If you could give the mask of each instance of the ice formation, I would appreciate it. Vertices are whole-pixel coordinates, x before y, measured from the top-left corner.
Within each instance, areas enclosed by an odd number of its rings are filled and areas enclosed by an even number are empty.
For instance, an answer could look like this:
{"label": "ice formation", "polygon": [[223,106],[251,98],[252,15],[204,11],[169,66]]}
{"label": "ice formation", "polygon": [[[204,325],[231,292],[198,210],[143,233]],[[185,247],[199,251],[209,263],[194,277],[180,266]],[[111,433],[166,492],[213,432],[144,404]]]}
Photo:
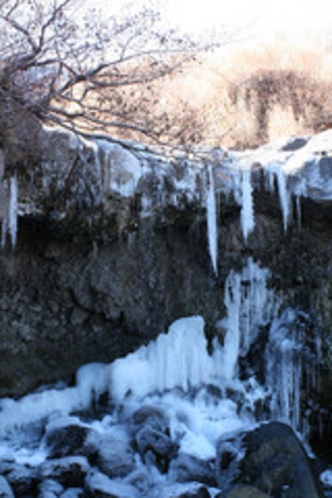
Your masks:
{"label": "ice formation", "polygon": [[271,321],[277,312],[278,306],[278,302],[272,290],[268,289],[267,283],[268,275],[268,271],[259,267],[250,257],[247,263],[240,274],[232,270],[226,280],[224,300],[227,313],[225,318],[218,323],[218,325],[225,335],[224,340],[224,347],[218,352],[220,367],[223,371],[222,377],[228,381],[236,378],[239,356],[244,357],[249,350],[250,346],[255,340],[260,329]]}
{"label": "ice formation", "polygon": [[210,166],[208,170],[208,179],[206,208],[207,214],[207,223],[208,239],[209,249],[213,270],[217,276],[218,270],[218,225],[216,204],[214,180],[212,167]]}
{"label": "ice formation", "polygon": [[[217,335],[209,349],[204,331],[204,319],[199,316],[182,318],[172,324],[167,333],[132,353],[109,364],[91,364],[83,366],[77,373],[76,385],[72,387],[61,386],[31,394],[19,400],[0,399],[0,458],[34,466],[42,464],[48,457],[46,446],[35,444],[34,431],[44,424],[46,431],[74,424],[92,428],[102,437],[110,433],[119,435],[139,407],[146,406],[155,407],[167,416],[172,440],[179,439],[180,452],[207,460],[215,458],[217,441],[222,435],[251,428],[259,421],[273,419],[285,421],[297,429],[301,426],[300,395],[302,366],[300,361],[297,312],[290,309],[281,310],[278,298],[268,285],[269,273],[249,257],[241,272],[231,271],[226,281],[224,297],[226,316],[216,324]],[[98,405],[99,400],[106,392],[113,408],[101,419],[89,421],[86,417],[81,420],[79,415]],[[254,358],[255,363],[264,365],[265,376],[264,380],[256,378],[254,363],[243,371],[243,362],[247,362],[252,347],[259,345],[263,334],[266,344]],[[112,483],[100,482],[102,475],[91,475],[94,484],[109,487]]]}
{"label": "ice formation", "polygon": [[275,187],[275,180],[276,180],[279,199],[281,209],[283,218],[283,223],[285,232],[287,229],[291,213],[290,209],[291,205],[291,194],[287,187],[287,176],[282,168],[282,163],[276,163],[271,163],[266,170],[270,191],[273,192]]}
{"label": "ice formation", "polygon": [[2,230],[2,247],[4,247],[6,243],[7,234],[9,233],[12,247],[15,248],[16,244],[17,236],[18,214],[18,189],[17,176],[15,175],[10,178],[9,183],[9,201],[5,218],[3,221]]}
{"label": "ice formation", "polygon": [[105,184],[106,192],[115,192],[124,197],[134,196],[138,182],[142,175],[142,165],[138,158],[131,152],[127,150],[119,144],[112,143],[105,140],[99,140],[97,144],[105,156],[105,166],[104,170],[105,178]]}
{"label": "ice formation", "polygon": [[251,171],[248,169],[243,169],[241,172],[241,188],[242,194],[241,223],[243,236],[246,241],[249,234],[253,231],[255,222],[254,217],[253,195],[253,191],[251,181]]}
{"label": "ice formation", "polygon": [[255,217],[253,193],[253,188],[251,176],[251,166],[249,158],[241,156],[234,156],[234,161],[227,170],[225,175],[226,181],[229,185],[229,191],[228,193],[233,195],[236,201],[241,208],[240,218],[242,234],[245,241],[247,241],[249,234],[254,230],[255,224]]}

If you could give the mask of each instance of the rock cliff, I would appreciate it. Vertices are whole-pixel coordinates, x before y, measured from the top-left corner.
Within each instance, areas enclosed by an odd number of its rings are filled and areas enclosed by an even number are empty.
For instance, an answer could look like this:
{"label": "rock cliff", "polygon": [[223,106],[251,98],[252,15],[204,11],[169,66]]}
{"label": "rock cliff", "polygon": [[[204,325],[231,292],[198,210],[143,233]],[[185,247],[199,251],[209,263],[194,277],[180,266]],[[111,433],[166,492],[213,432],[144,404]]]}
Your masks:
{"label": "rock cliff", "polygon": [[3,246],[0,255],[0,355],[0,396],[17,396],[46,383],[70,380],[79,366],[92,361],[111,361],[130,352],[165,330],[177,318],[198,313],[205,318],[208,339],[216,333],[216,324],[225,314],[224,293],[225,281],[230,269],[240,270],[249,255],[270,271],[270,284],[279,295],[283,306],[298,310],[302,323],[297,322],[300,343],[311,373],[303,372],[303,405],[311,404],[311,422],[318,452],[325,452],[324,440],[331,435],[332,422],[329,410],[332,388],[332,184],[332,133],[325,132],[314,137],[301,137],[279,141],[252,151],[199,150],[191,158],[168,150],[148,150],[136,144],[119,144],[104,137],[83,139],[59,129],[50,129],[45,131],[41,161],[30,168],[20,168],[4,181],[7,209],[2,225]]}

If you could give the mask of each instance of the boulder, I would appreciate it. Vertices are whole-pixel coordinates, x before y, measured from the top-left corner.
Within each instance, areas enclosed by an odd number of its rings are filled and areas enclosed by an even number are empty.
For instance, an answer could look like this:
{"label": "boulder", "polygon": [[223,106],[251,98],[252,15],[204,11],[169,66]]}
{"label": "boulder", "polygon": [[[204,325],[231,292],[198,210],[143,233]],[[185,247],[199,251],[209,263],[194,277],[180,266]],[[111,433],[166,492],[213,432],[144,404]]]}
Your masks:
{"label": "boulder", "polygon": [[81,488],[84,484],[85,478],[90,468],[89,464],[86,458],[82,456],[73,456],[71,457],[67,457],[45,461],[41,466],[39,471],[40,475],[43,479],[54,479],[66,488],[73,487]]}
{"label": "boulder", "polygon": [[50,451],[49,458],[61,458],[67,456],[77,455],[81,453],[84,443],[88,433],[88,429],[79,425],[70,425],[62,427],[46,433],[45,442]]}
{"label": "boulder", "polygon": [[64,491],[64,487],[58,482],[52,479],[44,479],[40,484],[38,490],[39,488],[39,493],[38,498],[56,498],[60,496],[61,496]]}
{"label": "boulder", "polygon": [[38,469],[26,465],[10,462],[8,469],[5,474],[6,479],[10,485],[13,491],[15,496],[36,495],[38,487],[39,481]]}
{"label": "boulder", "polygon": [[194,481],[211,486],[215,486],[216,484],[214,464],[192,455],[180,453],[170,464],[169,473],[170,477],[176,482],[189,482]]}
{"label": "boulder", "polygon": [[172,441],[168,435],[151,427],[147,426],[141,428],[137,433],[135,437],[135,442],[139,452],[146,462],[156,465],[162,472],[166,472],[168,470],[169,464],[172,459],[176,454],[178,449],[178,445]]}
{"label": "boulder", "polygon": [[315,476],[309,460],[302,446],[293,431],[288,425],[278,422],[264,423],[254,430],[234,436],[232,440],[219,440],[217,451],[217,481],[221,489],[229,488],[236,483],[249,485],[270,496],[282,496],[286,493],[293,498],[322,498],[323,496],[318,480]]}
{"label": "boulder", "polygon": [[138,451],[146,463],[154,464],[162,472],[167,472],[171,460],[176,456],[178,449],[178,444],[170,438],[169,421],[165,414],[159,409],[155,407],[146,405],[142,407],[134,413],[132,419],[134,440]]}
{"label": "boulder", "polygon": [[139,494],[137,490],[134,486],[115,480],[110,479],[109,477],[102,473],[93,470],[87,477],[86,482],[86,492],[88,498],[138,498]]}
{"label": "boulder", "polygon": [[84,445],[83,454],[86,455],[91,464],[96,466],[104,474],[111,478],[125,477],[127,475],[132,472],[135,466],[135,455],[128,437],[119,431],[113,434],[104,434],[95,432],[91,432],[88,436]]}

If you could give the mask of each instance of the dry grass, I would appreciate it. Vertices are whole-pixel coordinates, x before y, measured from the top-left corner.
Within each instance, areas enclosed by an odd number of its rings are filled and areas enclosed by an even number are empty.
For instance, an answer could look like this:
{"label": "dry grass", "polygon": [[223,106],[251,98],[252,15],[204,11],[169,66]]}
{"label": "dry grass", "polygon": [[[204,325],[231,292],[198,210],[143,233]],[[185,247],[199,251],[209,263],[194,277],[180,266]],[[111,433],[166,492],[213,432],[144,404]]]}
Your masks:
{"label": "dry grass", "polygon": [[268,45],[245,49],[229,47],[212,56],[203,59],[185,68],[181,74],[155,85],[152,91],[161,96],[155,103],[153,110],[156,114],[164,117],[168,124],[161,138],[165,140],[174,140],[187,145],[204,142],[213,145],[239,148],[252,147],[284,135],[310,134],[332,126],[332,51],[321,42],[312,39],[305,42],[285,39],[281,39]]}
{"label": "dry grass", "polygon": [[[124,116],[127,122],[139,123],[164,143],[189,147],[201,144],[242,149],[255,146],[282,136],[310,134],[332,126],[332,49],[320,40],[308,37],[302,40],[279,39],[267,45],[258,45],[247,48],[230,44],[212,55],[206,55],[182,68],[181,72],[148,84],[144,87],[125,88],[121,94],[107,95],[106,99],[111,107]],[[123,138],[143,140],[148,139],[135,131],[120,131],[115,128],[108,131]]]}

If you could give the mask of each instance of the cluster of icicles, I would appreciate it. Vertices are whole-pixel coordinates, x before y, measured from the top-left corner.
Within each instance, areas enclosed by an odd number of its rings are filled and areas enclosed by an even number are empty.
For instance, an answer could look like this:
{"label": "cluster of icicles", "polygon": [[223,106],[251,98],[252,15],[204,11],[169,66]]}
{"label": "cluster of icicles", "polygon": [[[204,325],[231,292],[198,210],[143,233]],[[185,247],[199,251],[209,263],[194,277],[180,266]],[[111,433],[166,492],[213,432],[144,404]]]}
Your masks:
{"label": "cluster of icicles", "polygon": [[[241,207],[241,227],[245,242],[255,226],[255,217],[253,197],[253,188],[251,180],[251,167],[243,163],[239,160],[227,173],[229,184],[235,199]],[[208,239],[211,262],[215,273],[217,273],[218,243],[218,211],[216,199],[216,191],[214,179],[215,172],[220,166],[217,164],[208,166],[208,178],[206,184],[206,203],[207,221]],[[15,247],[17,238],[18,216],[18,185],[17,176],[13,175],[5,184],[8,199],[5,217],[3,221],[2,232],[2,247],[5,246],[9,239],[12,247]],[[266,178],[266,186],[272,193],[277,186],[283,218],[284,229],[286,230],[290,216],[290,193],[287,189],[287,177],[279,165],[272,167],[269,165],[265,172]]]}
{"label": "cluster of icicles", "polygon": [[[248,237],[255,227],[255,215],[253,195],[253,187],[251,179],[251,167],[239,162],[236,167],[228,172],[228,179],[232,186],[232,192],[236,201],[241,207],[241,227],[244,240],[247,241]],[[210,166],[208,172],[206,203],[208,241],[211,263],[214,271],[217,275],[218,245],[218,209],[216,199],[216,194],[214,180],[214,171],[212,166]],[[287,176],[282,170],[280,165],[271,165],[265,170],[266,188],[273,193],[276,187],[278,192],[280,205],[282,212],[284,230],[286,230],[290,219],[291,195],[287,188]],[[298,216],[300,221],[299,197],[297,203],[299,213]]]}

